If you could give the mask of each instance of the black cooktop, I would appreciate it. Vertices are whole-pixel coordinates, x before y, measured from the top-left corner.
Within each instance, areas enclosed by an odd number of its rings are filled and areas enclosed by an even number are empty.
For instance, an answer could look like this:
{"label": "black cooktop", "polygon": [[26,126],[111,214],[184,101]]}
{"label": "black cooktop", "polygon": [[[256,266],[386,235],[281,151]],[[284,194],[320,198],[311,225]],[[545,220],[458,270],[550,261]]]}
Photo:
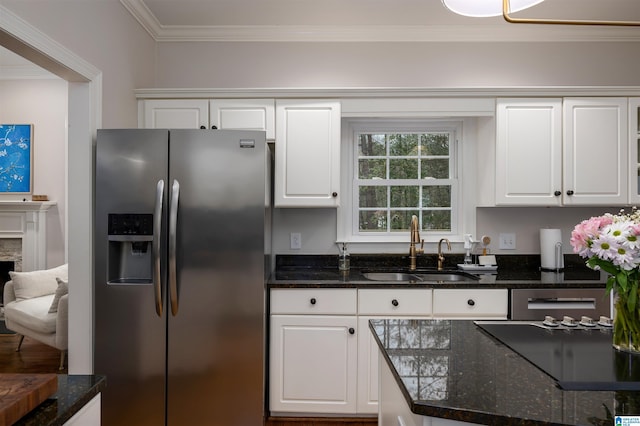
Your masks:
{"label": "black cooktop", "polygon": [[640,390],[640,356],[615,350],[612,345],[612,331],[603,327],[591,328],[584,327],[570,328],[566,327],[554,328],[546,328],[537,323],[525,322],[508,322],[476,321],[476,325],[523,357],[557,381],[558,386],[565,390],[588,390],[595,391]]}

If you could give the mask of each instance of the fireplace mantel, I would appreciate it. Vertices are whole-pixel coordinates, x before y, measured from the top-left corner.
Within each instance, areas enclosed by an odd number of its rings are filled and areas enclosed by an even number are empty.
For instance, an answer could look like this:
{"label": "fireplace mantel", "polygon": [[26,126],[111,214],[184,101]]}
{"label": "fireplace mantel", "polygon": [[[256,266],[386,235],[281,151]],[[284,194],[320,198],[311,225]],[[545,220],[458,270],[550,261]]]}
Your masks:
{"label": "fireplace mantel", "polygon": [[0,239],[17,238],[22,240],[22,271],[29,271],[47,268],[46,259],[46,236],[47,232],[46,227],[46,212],[57,204],[54,202],[48,201],[44,202],[34,201],[0,201]]}

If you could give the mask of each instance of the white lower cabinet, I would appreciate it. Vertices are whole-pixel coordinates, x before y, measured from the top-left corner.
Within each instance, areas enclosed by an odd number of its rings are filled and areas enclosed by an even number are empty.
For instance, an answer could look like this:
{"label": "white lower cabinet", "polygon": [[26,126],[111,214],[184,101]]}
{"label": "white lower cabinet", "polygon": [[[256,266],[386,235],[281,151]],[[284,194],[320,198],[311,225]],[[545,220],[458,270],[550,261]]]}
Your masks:
{"label": "white lower cabinet", "polygon": [[[327,414],[372,416],[379,412],[379,350],[369,327],[369,319],[445,318],[476,319],[507,318],[508,304],[508,289],[406,289],[402,288],[360,289],[274,289],[270,291],[269,408],[273,416],[300,415],[323,415]],[[439,423],[442,419],[419,417],[422,425],[436,426],[463,423]],[[379,422],[380,425],[412,425],[411,419],[401,424],[397,419],[392,422]]]}
{"label": "white lower cabinet", "polygon": [[322,413],[353,414],[356,410],[357,339],[357,322],[356,311],[357,289],[279,289],[271,291],[270,358],[270,408],[272,414],[285,413]]}

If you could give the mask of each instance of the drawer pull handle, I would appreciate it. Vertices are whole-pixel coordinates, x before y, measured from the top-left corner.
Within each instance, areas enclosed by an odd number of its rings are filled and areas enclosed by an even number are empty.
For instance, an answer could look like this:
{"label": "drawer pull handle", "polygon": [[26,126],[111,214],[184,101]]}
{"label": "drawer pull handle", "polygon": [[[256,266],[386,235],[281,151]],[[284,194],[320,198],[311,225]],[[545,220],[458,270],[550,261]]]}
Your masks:
{"label": "drawer pull handle", "polygon": [[354,333],[355,335],[355,329],[351,327],[351,328],[348,329],[349,334],[353,335]]}
{"label": "drawer pull handle", "polygon": [[469,306],[473,306],[475,305],[475,301],[472,299],[468,299],[467,303]]}
{"label": "drawer pull handle", "polygon": [[397,299],[393,299],[391,303],[392,303],[392,305],[396,307],[399,306],[399,303]]}
{"label": "drawer pull handle", "polygon": [[310,301],[311,305],[315,305],[316,304],[316,300],[315,298],[311,298]]}

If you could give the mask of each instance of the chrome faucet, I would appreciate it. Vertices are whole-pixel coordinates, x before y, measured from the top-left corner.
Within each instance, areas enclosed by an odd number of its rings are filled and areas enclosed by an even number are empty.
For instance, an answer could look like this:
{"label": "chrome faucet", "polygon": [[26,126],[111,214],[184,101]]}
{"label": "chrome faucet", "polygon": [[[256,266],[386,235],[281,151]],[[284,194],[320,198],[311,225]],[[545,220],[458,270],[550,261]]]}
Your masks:
{"label": "chrome faucet", "polygon": [[[413,215],[410,224],[410,247],[409,251],[410,265],[410,271],[415,271],[417,266],[417,254],[424,254],[424,240],[421,240],[419,232],[419,223],[417,215]],[[415,247],[420,242],[420,248]]]}
{"label": "chrome faucet", "polygon": [[441,238],[438,244],[438,265],[437,269],[440,270],[438,271],[443,270],[443,266],[445,258],[442,252],[442,250],[441,245],[443,241],[446,242],[449,251],[451,251],[451,245],[449,240],[445,238]]}

